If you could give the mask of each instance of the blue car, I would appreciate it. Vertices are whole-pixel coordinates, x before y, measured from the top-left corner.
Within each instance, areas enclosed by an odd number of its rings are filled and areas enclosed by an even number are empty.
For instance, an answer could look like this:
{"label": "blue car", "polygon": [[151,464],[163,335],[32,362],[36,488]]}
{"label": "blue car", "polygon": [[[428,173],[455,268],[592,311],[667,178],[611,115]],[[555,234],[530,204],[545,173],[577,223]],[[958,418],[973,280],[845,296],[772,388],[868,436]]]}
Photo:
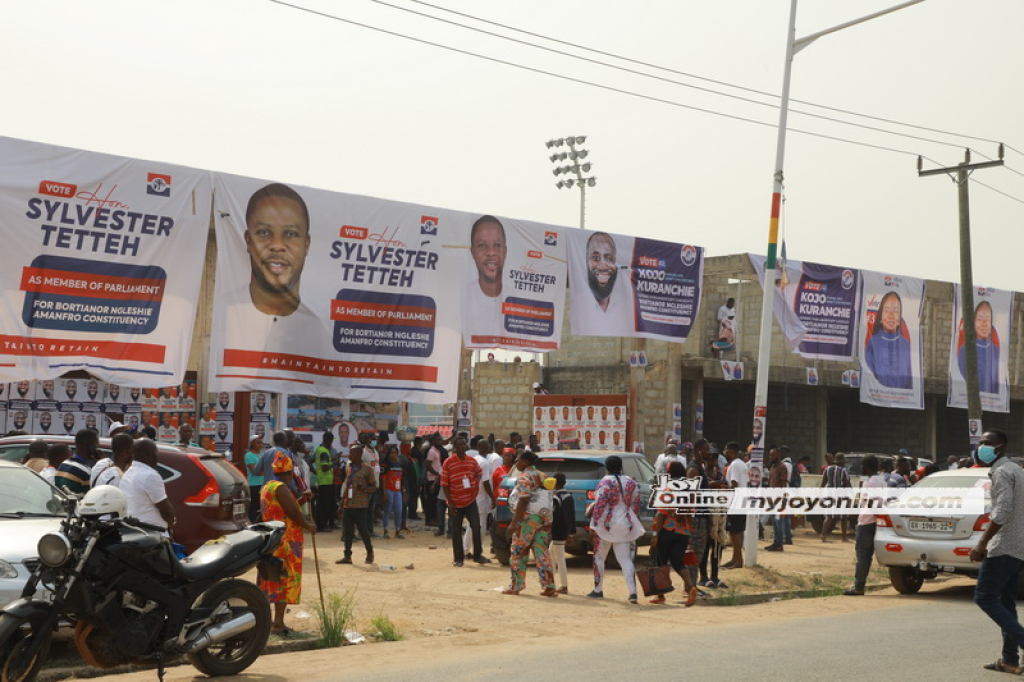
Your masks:
{"label": "blue car", "polygon": [[[606,458],[611,455],[617,455],[623,459],[623,473],[633,478],[639,485],[641,500],[640,518],[648,532],[638,540],[638,544],[649,544],[651,535],[650,528],[653,521],[653,513],[647,505],[656,471],[641,453],[589,450],[565,450],[539,453],[536,467],[548,477],[560,472],[566,476],[566,488],[573,495],[576,514],[576,533],[567,539],[566,552],[573,555],[584,555],[594,550],[589,530],[589,520],[585,517],[586,507],[594,501],[597,484],[607,473],[604,464]],[[513,513],[508,506],[507,501],[519,472],[514,468],[498,489],[495,521],[490,532],[497,559],[504,565],[508,565],[510,557],[510,546],[506,535]]]}

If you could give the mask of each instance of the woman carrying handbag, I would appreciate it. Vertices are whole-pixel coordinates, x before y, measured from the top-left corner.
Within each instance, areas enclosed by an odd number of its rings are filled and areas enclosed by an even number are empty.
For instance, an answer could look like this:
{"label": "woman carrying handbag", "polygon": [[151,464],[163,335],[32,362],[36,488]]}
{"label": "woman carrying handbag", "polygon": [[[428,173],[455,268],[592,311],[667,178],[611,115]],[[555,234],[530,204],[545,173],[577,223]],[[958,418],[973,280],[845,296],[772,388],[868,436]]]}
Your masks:
{"label": "woman carrying handbag", "polygon": [[[688,552],[691,530],[691,516],[678,510],[662,509],[656,514],[652,529],[655,533],[651,543],[652,554],[655,558],[660,571],[665,572],[670,567],[682,578],[687,594],[685,606],[693,606],[697,598],[697,589],[693,582],[685,558]],[[671,462],[668,472],[672,479],[685,479],[685,469],[681,462]],[[649,601],[653,604],[666,604],[664,592]],[[697,559],[691,549],[692,560]]]}

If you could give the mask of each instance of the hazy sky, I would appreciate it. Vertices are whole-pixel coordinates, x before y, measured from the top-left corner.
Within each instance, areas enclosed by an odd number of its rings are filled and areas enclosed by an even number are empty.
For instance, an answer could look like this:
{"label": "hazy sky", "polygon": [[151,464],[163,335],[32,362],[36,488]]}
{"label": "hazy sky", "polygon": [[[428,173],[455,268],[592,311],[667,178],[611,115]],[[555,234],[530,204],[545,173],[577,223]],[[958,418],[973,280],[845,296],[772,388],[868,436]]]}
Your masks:
{"label": "hazy sky", "polygon": [[[389,3],[674,80],[773,103],[759,106],[528,47],[417,16],[371,0],[301,0],[303,7],[538,69],[681,104],[763,121],[756,125],[580,84],[444,50],[263,0],[146,2],[32,0],[5,3],[0,42],[3,135],[398,200],[573,226],[579,221],[579,191],[556,189],[546,139],[585,134],[598,184],[587,195],[587,227],[706,246],[710,255],[765,250],[776,136],[777,100],[614,59],[462,18],[409,0]],[[1000,141],[1024,151],[1024,103],[1018,77],[1024,62],[1024,4],[1017,0],[931,0],[822,39],[796,56],[792,97],[850,111]],[[915,154],[924,154],[944,166],[962,162],[964,145],[995,157],[995,143],[901,127],[793,103],[799,109],[948,142],[948,146],[792,114],[789,126],[912,152],[890,152],[789,133],[784,221],[790,257],[939,279],[959,278],[956,188],[946,177],[917,178]],[[435,0],[452,10],[643,62],[771,93],[780,93],[788,0],[634,0],[630,2]],[[976,179],[1018,198],[1013,200],[976,184],[971,186],[975,283],[1024,290],[1018,267],[1024,244],[1024,154],[1007,150],[1007,168],[978,171]],[[805,0],[799,8],[797,34],[802,36],[895,4],[897,0]]]}

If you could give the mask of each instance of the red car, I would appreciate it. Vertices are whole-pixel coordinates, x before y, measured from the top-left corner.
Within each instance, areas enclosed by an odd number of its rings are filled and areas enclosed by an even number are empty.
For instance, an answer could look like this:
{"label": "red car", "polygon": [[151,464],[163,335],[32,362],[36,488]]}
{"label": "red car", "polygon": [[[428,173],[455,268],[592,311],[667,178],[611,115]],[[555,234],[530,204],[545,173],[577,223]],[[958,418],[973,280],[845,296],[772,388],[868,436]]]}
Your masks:
{"label": "red car", "polygon": [[[177,521],[173,531],[174,541],[185,546],[186,552],[190,553],[206,542],[245,528],[248,524],[249,489],[246,480],[234,465],[221,455],[198,448],[184,448],[158,442],[158,469],[165,483],[168,497],[174,508]],[[74,438],[70,436],[35,435],[0,438],[0,459],[20,463],[26,454],[30,443],[40,438],[49,444],[66,443],[74,450]],[[110,438],[100,438],[100,448],[105,457],[110,455]]]}

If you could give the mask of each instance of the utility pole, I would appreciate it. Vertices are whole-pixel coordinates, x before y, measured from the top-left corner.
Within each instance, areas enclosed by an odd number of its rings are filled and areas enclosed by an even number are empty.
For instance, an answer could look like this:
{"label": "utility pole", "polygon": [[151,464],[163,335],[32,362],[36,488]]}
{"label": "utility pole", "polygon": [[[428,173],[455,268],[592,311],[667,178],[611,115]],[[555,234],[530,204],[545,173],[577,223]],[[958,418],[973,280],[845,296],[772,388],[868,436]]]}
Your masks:
{"label": "utility pole", "polygon": [[964,340],[965,362],[965,377],[967,390],[969,426],[968,431],[972,450],[976,448],[982,433],[982,408],[980,400],[975,323],[974,291],[970,234],[969,177],[974,170],[1004,165],[1004,146],[1000,144],[998,152],[998,160],[971,164],[970,148],[966,150],[964,162],[955,166],[922,171],[922,157],[918,157],[918,177],[942,174],[948,174],[958,187],[961,288],[961,323]]}

